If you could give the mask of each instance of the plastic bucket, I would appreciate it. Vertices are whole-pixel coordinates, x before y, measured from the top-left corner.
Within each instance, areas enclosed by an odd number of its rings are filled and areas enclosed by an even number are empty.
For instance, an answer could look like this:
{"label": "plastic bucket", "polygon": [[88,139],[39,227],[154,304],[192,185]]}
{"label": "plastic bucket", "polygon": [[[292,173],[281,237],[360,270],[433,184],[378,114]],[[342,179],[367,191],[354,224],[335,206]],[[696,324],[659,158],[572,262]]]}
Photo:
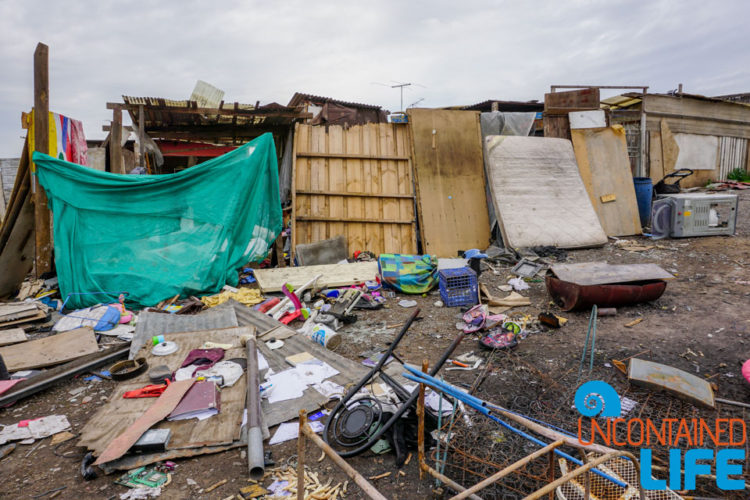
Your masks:
{"label": "plastic bucket", "polygon": [[304,334],[314,342],[332,350],[337,348],[342,342],[342,338],[340,334],[326,326],[322,324],[316,324],[309,332]]}
{"label": "plastic bucket", "polygon": [[651,179],[647,177],[635,177],[633,178],[641,226],[647,226],[651,216],[651,208],[653,193],[653,183]]}

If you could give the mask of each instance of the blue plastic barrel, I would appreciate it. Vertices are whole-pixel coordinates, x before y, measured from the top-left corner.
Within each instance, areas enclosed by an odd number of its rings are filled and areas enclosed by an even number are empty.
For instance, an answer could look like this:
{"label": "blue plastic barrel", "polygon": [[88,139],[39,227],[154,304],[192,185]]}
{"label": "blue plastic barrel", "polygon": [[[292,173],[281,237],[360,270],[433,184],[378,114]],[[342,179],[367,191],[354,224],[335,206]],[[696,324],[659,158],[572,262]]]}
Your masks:
{"label": "blue plastic barrel", "polygon": [[645,177],[634,177],[633,179],[634,183],[641,226],[647,226],[650,221],[653,192],[653,184],[651,178]]}

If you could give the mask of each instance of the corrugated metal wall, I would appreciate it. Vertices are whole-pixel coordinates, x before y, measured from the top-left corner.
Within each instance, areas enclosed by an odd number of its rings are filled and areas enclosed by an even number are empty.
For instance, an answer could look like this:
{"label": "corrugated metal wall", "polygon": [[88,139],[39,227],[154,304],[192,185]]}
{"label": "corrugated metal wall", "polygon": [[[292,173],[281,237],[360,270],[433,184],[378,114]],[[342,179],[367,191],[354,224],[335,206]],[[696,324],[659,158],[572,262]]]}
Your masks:
{"label": "corrugated metal wall", "polygon": [[725,180],[730,171],[739,168],[745,171],[747,163],[748,140],[743,138],[727,137],[719,137],[719,173],[718,180]]}

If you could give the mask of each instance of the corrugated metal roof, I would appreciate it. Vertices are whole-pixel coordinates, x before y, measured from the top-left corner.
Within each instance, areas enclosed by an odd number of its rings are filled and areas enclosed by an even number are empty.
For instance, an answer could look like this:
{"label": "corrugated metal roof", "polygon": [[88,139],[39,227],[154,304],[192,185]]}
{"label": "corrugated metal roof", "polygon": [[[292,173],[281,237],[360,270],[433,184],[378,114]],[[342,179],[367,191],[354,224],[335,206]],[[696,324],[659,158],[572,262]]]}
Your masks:
{"label": "corrugated metal roof", "polygon": [[123,96],[124,104],[134,124],[138,122],[139,107],[144,106],[144,129],[151,139],[178,140],[208,140],[212,143],[221,144],[235,144],[269,131],[276,132],[289,129],[294,121],[307,115],[293,108],[282,106],[276,103],[260,106],[250,104],[221,102],[218,108],[201,108],[196,101],[186,100],[172,100],[156,97],[145,97]]}
{"label": "corrugated metal roof", "polygon": [[381,106],[350,102],[339,100],[333,98],[296,92],[289,102],[288,107],[295,107],[300,105],[307,101],[317,104],[326,103],[332,103],[355,108],[381,110]]}
{"label": "corrugated metal roof", "polygon": [[179,315],[145,311],[139,314],[133,339],[131,345],[129,359],[132,359],[135,354],[148,340],[157,335],[163,335],[171,333],[210,330],[240,326],[233,308],[215,308],[193,315]]}
{"label": "corrugated metal roof", "polygon": [[497,103],[498,109],[500,111],[543,111],[544,107],[543,103],[536,101],[510,101],[489,99],[473,105],[460,107],[460,109],[486,111],[491,110],[493,104]]}

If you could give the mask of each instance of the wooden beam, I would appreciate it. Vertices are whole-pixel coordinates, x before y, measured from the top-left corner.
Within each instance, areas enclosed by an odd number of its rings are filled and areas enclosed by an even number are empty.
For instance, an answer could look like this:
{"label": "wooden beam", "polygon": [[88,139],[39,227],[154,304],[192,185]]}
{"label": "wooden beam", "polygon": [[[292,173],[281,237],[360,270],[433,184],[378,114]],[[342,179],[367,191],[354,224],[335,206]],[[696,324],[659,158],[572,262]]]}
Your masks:
{"label": "wooden beam", "polygon": [[398,156],[376,155],[364,154],[342,153],[312,152],[298,152],[296,157],[301,158],[309,157],[312,158],[330,158],[353,159],[374,160],[397,161],[408,161],[411,159],[407,156]]}
{"label": "wooden beam", "polygon": [[[49,68],[48,61],[49,49],[47,45],[38,42],[34,55],[34,132],[35,150],[45,154],[49,154]],[[37,277],[52,270],[52,243],[50,213],[47,204],[47,195],[39,183],[36,174],[33,178],[35,233],[35,272]],[[34,166],[32,171],[36,171]]]}
{"label": "wooden beam", "polygon": [[365,223],[388,224],[412,224],[416,222],[414,220],[380,219],[358,218],[347,217],[343,220],[338,217],[307,216],[306,216],[296,215],[296,221],[315,221],[345,223]]}
{"label": "wooden beam", "polygon": [[113,117],[110,135],[109,153],[110,163],[110,171],[114,173],[124,174],[124,170],[122,154],[122,108],[113,109]]}
{"label": "wooden beam", "polygon": [[351,192],[321,191],[307,190],[297,190],[296,195],[312,195],[335,196],[353,197],[372,198],[377,198],[390,199],[394,198],[405,199],[413,199],[416,197],[412,194],[399,194],[377,193]]}
{"label": "wooden beam", "polygon": [[138,139],[139,145],[138,166],[145,166],[144,156],[145,150],[144,138],[145,132],[144,122],[145,120],[145,113],[143,105],[138,105]]}

